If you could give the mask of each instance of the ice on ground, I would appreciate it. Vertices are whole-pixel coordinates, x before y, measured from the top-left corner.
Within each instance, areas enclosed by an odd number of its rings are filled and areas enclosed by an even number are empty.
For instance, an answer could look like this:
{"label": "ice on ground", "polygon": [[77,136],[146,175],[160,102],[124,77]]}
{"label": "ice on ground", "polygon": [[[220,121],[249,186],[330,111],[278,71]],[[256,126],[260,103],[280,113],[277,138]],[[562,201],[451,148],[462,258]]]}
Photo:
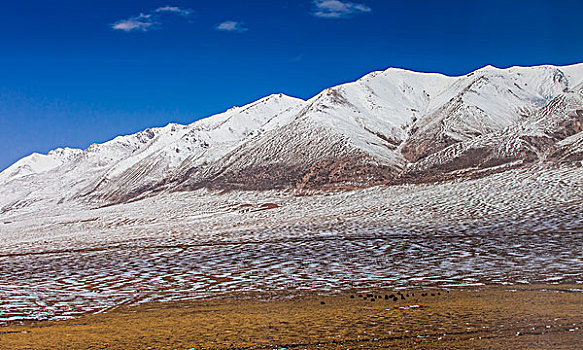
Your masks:
{"label": "ice on ground", "polygon": [[[486,284],[547,283],[582,283],[583,272],[583,169],[568,166],[536,170],[513,170],[476,180],[457,181],[438,184],[379,187],[358,191],[300,196],[279,192],[235,192],[220,194],[198,191],[166,194],[130,203],[102,208],[62,207],[50,212],[32,213],[25,211],[0,215],[0,300],[0,322],[28,319],[53,319],[100,311],[122,304],[207,298],[242,292],[264,292],[331,291],[380,287],[399,288],[438,286],[477,286]],[[260,207],[262,203],[275,203],[278,207],[259,211],[239,211],[242,203]]]}

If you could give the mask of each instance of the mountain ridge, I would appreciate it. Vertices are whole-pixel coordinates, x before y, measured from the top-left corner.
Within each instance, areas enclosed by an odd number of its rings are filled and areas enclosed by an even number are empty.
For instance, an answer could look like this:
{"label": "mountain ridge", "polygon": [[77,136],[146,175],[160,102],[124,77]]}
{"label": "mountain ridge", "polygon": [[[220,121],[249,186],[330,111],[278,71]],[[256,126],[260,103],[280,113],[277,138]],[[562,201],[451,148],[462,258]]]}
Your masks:
{"label": "mountain ridge", "polygon": [[18,161],[0,173],[0,209],[4,212],[39,202],[56,204],[71,201],[108,204],[133,200],[162,191],[178,191],[205,188],[216,190],[351,189],[383,184],[430,181],[493,171],[540,162],[579,162],[583,152],[581,132],[583,121],[583,63],[563,67],[547,65],[530,67],[516,66],[504,69],[487,66],[462,76],[452,77],[437,73],[421,73],[395,68],[372,72],[353,82],[331,87],[306,100],[280,94],[272,94],[251,103],[185,125],[170,123],[163,127],[146,129],[134,134],[120,136],[101,144],[93,144],[84,150],[64,148],[54,150],[45,155],[33,154]]}

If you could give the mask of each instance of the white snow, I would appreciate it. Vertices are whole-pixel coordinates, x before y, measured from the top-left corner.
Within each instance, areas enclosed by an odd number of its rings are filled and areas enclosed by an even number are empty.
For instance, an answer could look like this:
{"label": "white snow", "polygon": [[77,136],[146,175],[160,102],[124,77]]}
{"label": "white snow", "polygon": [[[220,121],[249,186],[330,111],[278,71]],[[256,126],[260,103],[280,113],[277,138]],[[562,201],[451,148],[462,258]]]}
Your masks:
{"label": "white snow", "polygon": [[[467,149],[491,143],[500,153],[518,152],[520,136],[540,135],[570,108],[581,105],[581,92],[569,90],[583,83],[583,64],[565,67],[513,67],[505,70],[488,66],[468,75],[453,77],[395,69],[372,73],[357,81],[327,89],[307,101],[277,94],[188,125],[171,124],[124,136],[81,150],[64,148],[23,158],[0,174],[0,320],[59,318],[104,309],[125,303],[190,299],[237,291],[310,290],[328,291],[339,288],[426,286],[478,286],[488,283],[581,282],[582,258],[581,254],[583,214],[583,169],[568,165],[536,164],[527,168],[507,170],[478,180],[374,188],[336,193],[316,193],[306,197],[292,191],[236,192],[222,194],[203,189],[189,192],[162,191],[145,199],[108,206],[107,196],[126,194],[179,177],[191,168],[211,164],[218,168],[242,169],[251,164],[310,164],[327,156],[338,157],[358,149],[380,163],[398,168],[409,165],[394,145],[411,139],[411,129],[433,130],[462,141],[420,161],[419,168],[452,159]],[[558,144],[574,152],[583,149],[583,137],[579,132]],[[278,205],[263,211],[267,203]]]}
{"label": "white snow", "polygon": [[[91,201],[101,206],[114,196],[120,197],[170,181],[193,169],[211,164],[215,170],[230,167],[239,170],[251,165],[264,165],[265,159],[284,165],[307,164],[328,157],[339,157],[358,150],[373,157],[378,163],[399,169],[407,166],[407,162],[395,147],[410,138],[409,133],[412,127],[419,129],[416,135],[433,128],[453,139],[474,142],[474,146],[482,142],[476,135],[494,135],[512,127],[514,135],[521,135],[523,128],[532,128],[520,120],[523,114],[537,115],[536,111],[564,92],[565,88],[581,85],[583,78],[583,64],[561,67],[552,66],[497,68],[488,66],[463,76],[453,77],[432,73],[420,73],[394,68],[371,73],[356,81],[327,89],[307,101],[280,94],[271,95],[242,107],[235,107],[223,113],[186,125],[172,124],[113,139],[102,144],[94,144],[86,150],[58,149],[46,155],[34,154],[18,161],[0,174],[0,208],[6,211],[38,205],[44,207],[65,201]],[[446,151],[451,155],[438,155],[433,161],[455,156],[473,144]],[[500,152],[518,152],[521,146],[513,138],[506,143],[507,149]],[[488,136],[487,142],[498,142],[494,136]],[[573,145],[574,150],[579,149],[580,142]],[[550,117],[539,113],[543,119]]]}
{"label": "white snow", "polygon": [[[3,277],[0,281],[0,321],[14,317],[47,318],[97,311],[120,304],[200,298],[244,291],[327,291],[358,288],[441,287],[474,287],[486,284],[531,283],[579,283],[583,260],[581,254],[583,214],[583,168],[566,167],[511,170],[476,180],[434,184],[379,187],[358,191],[300,196],[283,192],[235,192],[220,194],[205,191],[166,193],[139,201],[96,209],[64,204],[50,211],[12,211],[0,215],[0,221],[10,222],[0,226],[0,263]],[[261,207],[262,203],[276,203],[278,208],[260,211],[244,209]]]}

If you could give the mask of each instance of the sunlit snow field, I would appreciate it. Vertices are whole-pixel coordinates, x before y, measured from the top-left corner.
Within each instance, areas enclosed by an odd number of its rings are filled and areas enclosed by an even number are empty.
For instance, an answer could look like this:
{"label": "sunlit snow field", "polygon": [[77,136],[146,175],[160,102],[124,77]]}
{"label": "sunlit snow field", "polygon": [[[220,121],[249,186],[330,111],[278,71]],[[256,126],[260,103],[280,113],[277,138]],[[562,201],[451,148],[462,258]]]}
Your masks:
{"label": "sunlit snow field", "polygon": [[120,304],[216,297],[239,292],[331,292],[352,288],[442,286],[539,283],[583,283],[583,168],[560,167],[555,169],[513,170],[476,180],[463,180],[439,184],[378,187],[358,191],[301,196],[291,192],[236,192],[221,194],[200,191],[165,194],[131,203],[94,209],[79,204],[49,211],[35,206],[0,215],[0,322],[23,319],[56,319],[88,312],[99,312]]}

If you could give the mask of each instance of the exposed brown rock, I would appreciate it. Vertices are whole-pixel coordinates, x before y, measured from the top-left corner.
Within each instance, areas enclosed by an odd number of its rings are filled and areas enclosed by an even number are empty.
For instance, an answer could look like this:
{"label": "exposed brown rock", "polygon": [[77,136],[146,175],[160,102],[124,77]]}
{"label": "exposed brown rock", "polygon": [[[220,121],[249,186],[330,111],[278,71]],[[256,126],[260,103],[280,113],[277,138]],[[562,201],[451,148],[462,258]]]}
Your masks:
{"label": "exposed brown rock", "polygon": [[444,134],[436,134],[434,138],[429,138],[417,139],[413,138],[406,142],[401,149],[401,153],[404,157],[406,159],[411,162],[416,162],[426,157],[431,154],[441,150],[459,142]]}

